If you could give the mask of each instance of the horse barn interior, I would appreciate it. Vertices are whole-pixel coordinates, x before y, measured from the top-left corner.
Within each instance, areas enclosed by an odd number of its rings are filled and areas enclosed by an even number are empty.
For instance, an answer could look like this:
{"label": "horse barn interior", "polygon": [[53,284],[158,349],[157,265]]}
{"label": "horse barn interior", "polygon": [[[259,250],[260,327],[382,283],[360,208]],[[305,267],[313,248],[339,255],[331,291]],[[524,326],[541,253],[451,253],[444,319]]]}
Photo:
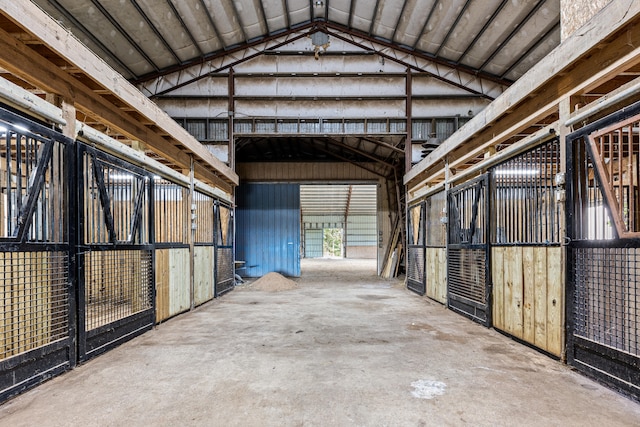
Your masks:
{"label": "horse barn interior", "polygon": [[[190,425],[479,425],[580,424],[637,425],[640,420],[640,95],[640,1],[623,0],[0,0],[0,425],[32,425],[180,423]],[[292,286],[268,293],[257,285],[273,272]]]}

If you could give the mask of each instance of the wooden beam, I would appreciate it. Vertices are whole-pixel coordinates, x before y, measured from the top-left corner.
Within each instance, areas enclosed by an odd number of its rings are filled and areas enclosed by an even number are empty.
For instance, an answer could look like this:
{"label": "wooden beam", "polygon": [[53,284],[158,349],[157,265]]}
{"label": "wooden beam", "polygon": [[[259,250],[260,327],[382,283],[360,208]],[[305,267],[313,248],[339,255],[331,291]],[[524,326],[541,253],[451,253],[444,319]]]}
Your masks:
{"label": "wooden beam", "polygon": [[[135,119],[81,83],[76,79],[53,65],[44,58],[0,28],[0,66],[22,79],[27,81],[49,92],[60,96],[69,102],[73,102],[76,108],[99,119],[108,126],[117,130],[131,139],[143,141],[148,144],[149,149],[183,167],[190,165],[190,158],[187,152],[180,149],[159,134],[142,125]],[[229,191],[230,183],[214,173],[203,167],[198,170],[202,173],[197,178],[211,183]]]}
{"label": "wooden beam", "polygon": [[577,33],[566,40],[466,125],[447,140],[405,175],[404,183],[411,186],[431,174],[430,178],[442,175],[435,172],[441,168],[441,162],[445,157],[457,163],[472,159],[481,147],[487,147],[486,141],[499,143],[554,110],[565,97],[594,88],[621,71],[640,63],[640,37],[640,3],[632,0],[621,0],[612,3]]}
{"label": "wooden beam", "polygon": [[[76,67],[100,86],[110,89],[112,94],[124,103],[133,107],[144,117],[149,120],[174,138],[197,158],[207,163],[227,180],[236,186],[239,182],[237,174],[211,153],[186,131],[121,75],[110,67],[101,59],[82,44],[77,39],[34,4],[30,2],[2,2],[0,6],[1,10],[9,19],[29,33],[41,40],[45,46]],[[33,50],[30,56],[36,56]]]}

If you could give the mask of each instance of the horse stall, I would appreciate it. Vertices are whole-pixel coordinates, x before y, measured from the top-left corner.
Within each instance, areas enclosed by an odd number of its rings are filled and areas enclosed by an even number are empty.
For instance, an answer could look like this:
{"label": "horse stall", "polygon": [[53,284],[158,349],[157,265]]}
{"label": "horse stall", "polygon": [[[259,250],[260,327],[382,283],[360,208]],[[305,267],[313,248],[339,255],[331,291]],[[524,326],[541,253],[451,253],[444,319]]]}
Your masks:
{"label": "horse stall", "polygon": [[47,126],[21,116],[8,109],[0,108],[0,364],[0,402],[70,368],[75,365],[75,325],[73,321],[75,306],[73,273],[75,265],[71,244],[74,237],[70,223],[69,206],[72,202],[73,187],[69,185],[67,177],[72,171],[73,141]]}
{"label": "horse stall", "polygon": [[190,221],[186,221],[190,214],[189,187],[185,184],[176,183],[166,179],[155,179],[154,184],[154,223],[156,255],[155,277],[157,294],[156,307],[156,321],[160,322],[190,309],[191,303],[191,268],[189,239],[190,235]]}
{"label": "horse stall", "polygon": [[640,320],[640,195],[638,186],[640,147],[640,103],[636,103],[584,126],[567,136],[567,211],[568,261],[567,298],[567,362],[585,373],[636,399],[640,399],[640,342],[639,338]]}
{"label": "horse stall", "polygon": [[491,190],[491,221],[492,313],[493,327],[560,358],[563,350],[563,327],[564,287],[563,253],[560,243],[561,216],[560,205],[556,199],[556,177],[560,171],[560,142],[555,138],[537,147],[497,165],[490,170]]}
{"label": "horse stall", "polygon": [[446,210],[446,191],[440,191],[436,193],[428,196],[425,200],[425,229],[424,233],[425,247],[426,295],[430,298],[443,304],[447,303],[447,269],[446,246],[446,236],[447,228],[445,220]]}
{"label": "horse stall", "polygon": [[229,195],[172,169],[81,123],[77,141],[66,137],[54,127],[8,107],[0,106],[0,316],[0,402],[147,331],[157,323],[212,299],[216,293],[216,277],[227,292],[234,287],[233,238],[233,211]]}

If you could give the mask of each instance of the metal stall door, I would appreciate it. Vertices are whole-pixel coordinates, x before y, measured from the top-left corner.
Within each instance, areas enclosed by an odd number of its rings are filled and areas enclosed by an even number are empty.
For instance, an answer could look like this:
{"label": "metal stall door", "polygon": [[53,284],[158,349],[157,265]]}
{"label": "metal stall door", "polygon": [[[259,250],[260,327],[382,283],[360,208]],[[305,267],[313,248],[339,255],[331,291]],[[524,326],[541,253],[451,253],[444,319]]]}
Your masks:
{"label": "metal stall door", "polygon": [[448,262],[447,279],[447,301],[450,308],[486,326],[491,326],[490,284],[488,238],[488,199],[487,195],[488,175],[486,174],[465,184],[455,187],[449,191],[447,196],[448,216],[448,233],[447,256]]}
{"label": "metal stall door", "polygon": [[233,239],[234,231],[232,208],[228,206],[216,201],[215,208],[215,232],[216,236],[215,241],[215,259],[215,297],[218,297],[234,288],[235,284],[234,243]]}
{"label": "metal stall door", "polygon": [[640,396],[640,285],[640,196],[638,184],[640,173],[640,102],[619,112],[584,127],[567,137],[567,224],[568,244],[567,301],[567,362],[579,370],[638,400]]}
{"label": "metal stall door", "polygon": [[0,402],[62,372],[75,364],[73,305],[73,259],[71,255],[69,217],[69,174],[72,170],[69,163],[73,158],[73,141],[52,130],[0,108],[0,342]]}
{"label": "metal stall door", "polygon": [[407,252],[407,288],[421,295],[425,295],[426,289],[425,264],[425,228],[424,224],[425,220],[425,202],[424,201],[409,207],[409,213],[407,217],[407,235],[408,239]]}
{"label": "metal stall door", "polygon": [[78,230],[80,251],[78,255],[78,357],[80,361],[86,360],[126,341],[150,329],[155,321],[154,294],[154,273],[153,230],[150,226],[153,210],[151,199],[153,178],[149,173],[129,163],[78,142],[79,200],[79,218]]}

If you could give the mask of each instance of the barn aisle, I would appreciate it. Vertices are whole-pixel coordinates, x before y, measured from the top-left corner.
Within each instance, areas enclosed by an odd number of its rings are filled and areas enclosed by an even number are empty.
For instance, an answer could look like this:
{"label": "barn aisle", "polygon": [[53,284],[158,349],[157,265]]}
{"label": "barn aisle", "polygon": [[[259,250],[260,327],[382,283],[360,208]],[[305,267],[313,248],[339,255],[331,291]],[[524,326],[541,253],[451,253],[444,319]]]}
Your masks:
{"label": "barn aisle", "polygon": [[587,425],[632,426],[640,423],[640,406],[543,355],[445,309],[441,305],[407,291],[400,280],[386,281],[375,276],[375,261],[304,260],[301,278],[292,278],[298,286],[286,291],[257,290],[250,282],[190,313],[171,319],[145,334],[0,406],[0,426],[128,425],[270,426],[319,426],[520,425]]}

